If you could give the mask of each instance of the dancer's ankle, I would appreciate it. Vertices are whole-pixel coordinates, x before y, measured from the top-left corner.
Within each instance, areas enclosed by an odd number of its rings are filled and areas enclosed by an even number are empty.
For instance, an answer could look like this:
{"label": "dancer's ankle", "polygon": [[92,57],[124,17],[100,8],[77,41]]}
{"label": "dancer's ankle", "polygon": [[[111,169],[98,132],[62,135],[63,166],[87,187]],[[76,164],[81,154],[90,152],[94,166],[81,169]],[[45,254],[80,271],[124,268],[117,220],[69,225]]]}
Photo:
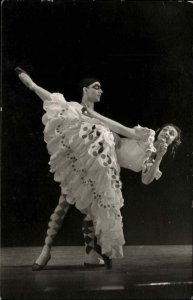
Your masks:
{"label": "dancer's ankle", "polygon": [[51,256],[50,251],[51,251],[51,247],[47,245],[44,245],[43,249],[42,249],[41,253],[35,262],[36,264],[41,265],[46,265]]}

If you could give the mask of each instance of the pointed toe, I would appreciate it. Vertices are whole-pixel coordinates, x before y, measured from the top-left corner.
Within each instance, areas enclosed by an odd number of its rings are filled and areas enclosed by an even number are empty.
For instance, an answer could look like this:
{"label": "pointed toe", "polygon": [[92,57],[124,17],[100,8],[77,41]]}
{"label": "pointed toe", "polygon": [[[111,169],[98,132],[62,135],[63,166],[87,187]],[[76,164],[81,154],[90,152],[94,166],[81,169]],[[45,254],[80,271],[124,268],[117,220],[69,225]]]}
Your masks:
{"label": "pointed toe", "polygon": [[43,269],[47,264],[50,259],[51,259],[51,255],[49,255],[49,256],[44,263],[44,264],[41,265],[36,263],[37,262],[33,263],[32,268],[33,271],[39,271]]}

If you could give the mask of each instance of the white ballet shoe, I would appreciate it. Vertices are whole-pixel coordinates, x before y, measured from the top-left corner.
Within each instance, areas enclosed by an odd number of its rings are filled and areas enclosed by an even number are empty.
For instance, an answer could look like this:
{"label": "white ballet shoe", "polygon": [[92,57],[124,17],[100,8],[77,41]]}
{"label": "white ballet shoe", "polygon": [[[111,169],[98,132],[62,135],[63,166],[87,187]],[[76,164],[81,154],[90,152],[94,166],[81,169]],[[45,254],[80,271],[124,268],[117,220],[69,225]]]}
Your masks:
{"label": "white ballet shoe", "polygon": [[43,269],[47,264],[50,259],[51,259],[50,248],[46,246],[45,245],[40,255],[37,260],[36,260],[34,264],[33,262],[32,269],[34,271],[38,271]]}

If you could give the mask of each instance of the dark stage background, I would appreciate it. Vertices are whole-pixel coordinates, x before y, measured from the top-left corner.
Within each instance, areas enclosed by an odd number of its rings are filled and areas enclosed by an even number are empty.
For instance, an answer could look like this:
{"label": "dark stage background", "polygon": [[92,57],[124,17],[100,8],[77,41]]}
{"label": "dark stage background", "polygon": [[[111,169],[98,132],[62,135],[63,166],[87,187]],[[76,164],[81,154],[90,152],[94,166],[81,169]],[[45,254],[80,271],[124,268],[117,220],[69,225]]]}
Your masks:
{"label": "dark stage background", "polygon": [[[80,78],[89,75],[99,76],[104,92],[100,103],[96,105],[96,110],[130,127],[138,124],[155,129],[167,122],[173,122],[183,130],[183,141],[173,161],[168,155],[164,158],[161,168],[163,175],[159,181],[146,186],[141,183],[140,174],[125,169],[121,171],[125,204],[122,209],[125,237],[127,245],[140,244],[191,244],[192,228],[191,199],[191,144],[193,131],[191,122],[192,110],[192,51],[193,5],[186,2],[164,1],[62,1],[49,2],[30,1],[4,1],[2,8],[2,35],[3,39],[2,82],[3,109],[2,126],[2,198],[1,203],[2,213],[2,246],[25,246],[42,245],[46,232],[49,217],[56,205],[60,194],[58,183],[54,182],[48,163],[49,158],[43,138],[43,127],[41,120],[43,112],[41,100],[21,84],[13,70],[18,65],[28,71],[36,83],[52,92],[57,91],[63,93],[68,101],[80,101],[80,96],[77,88]],[[83,245],[81,222],[83,216],[72,206],[54,245]]]}

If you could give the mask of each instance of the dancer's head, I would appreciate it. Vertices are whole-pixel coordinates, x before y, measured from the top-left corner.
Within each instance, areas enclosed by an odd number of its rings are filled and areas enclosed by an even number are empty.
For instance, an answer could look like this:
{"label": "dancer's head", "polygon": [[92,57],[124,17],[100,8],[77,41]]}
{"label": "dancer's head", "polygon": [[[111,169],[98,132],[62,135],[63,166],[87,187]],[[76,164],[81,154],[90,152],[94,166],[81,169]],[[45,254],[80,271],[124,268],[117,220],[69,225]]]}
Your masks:
{"label": "dancer's head", "polygon": [[171,146],[171,153],[174,158],[176,151],[178,147],[181,143],[181,129],[177,126],[173,124],[169,123],[164,125],[156,131],[155,139],[159,141],[164,140],[168,146]]}
{"label": "dancer's head", "polygon": [[80,83],[80,87],[82,92],[82,100],[88,102],[95,103],[100,101],[101,96],[103,92],[101,88],[101,85],[99,81],[95,78],[88,77],[83,79],[82,79]]}

